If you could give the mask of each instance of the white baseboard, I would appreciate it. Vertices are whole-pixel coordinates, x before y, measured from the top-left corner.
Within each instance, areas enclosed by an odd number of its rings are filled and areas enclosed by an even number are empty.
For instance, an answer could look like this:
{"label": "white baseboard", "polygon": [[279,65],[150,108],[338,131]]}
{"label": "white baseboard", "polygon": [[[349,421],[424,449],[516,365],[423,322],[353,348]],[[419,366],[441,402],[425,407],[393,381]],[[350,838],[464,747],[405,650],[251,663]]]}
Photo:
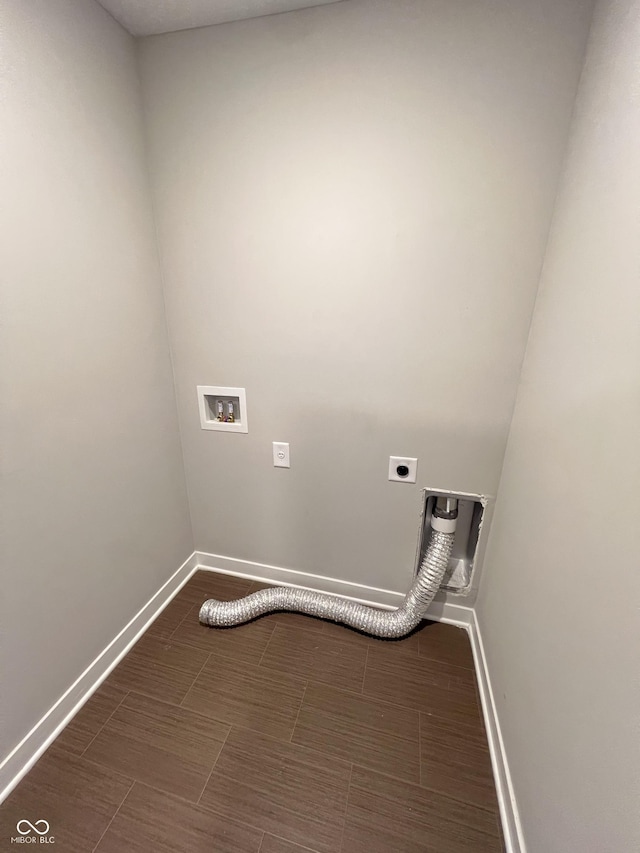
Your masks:
{"label": "white baseboard", "polygon": [[472,619],[467,629],[470,637],[491,758],[499,805],[505,844],[507,853],[527,853],[513,787],[490,679],[481,635],[475,611],[472,611]]}
{"label": "white baseboard", "polygon": [[[293,586],[336,595],[351,600],[385,609],[395,609],[401,604],[405,596],[405,592],[397,592],[346,581],[326,576],[202,552],[196,552],[197,568],[269,583],[281,586]],[[427,618],[467,628],[471,623],[473,611],[470,607],[443,601],[434,601],[427,614]]]}
{"label": "white baseboard", "polygon": [[0,803],[5,799],[43,753],[59,733],[86,702],[123,657],[196,570],[197,561],[195,551],[138,612],[35,725],[0,765]]}

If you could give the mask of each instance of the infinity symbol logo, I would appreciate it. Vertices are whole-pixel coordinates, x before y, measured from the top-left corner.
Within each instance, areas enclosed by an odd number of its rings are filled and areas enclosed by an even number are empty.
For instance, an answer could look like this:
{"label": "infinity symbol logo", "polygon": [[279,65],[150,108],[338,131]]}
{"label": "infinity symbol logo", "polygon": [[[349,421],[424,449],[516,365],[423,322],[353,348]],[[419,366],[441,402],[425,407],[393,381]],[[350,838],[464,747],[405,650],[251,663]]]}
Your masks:
{"label": "infinity symbol logo", "polygon": [[[16,826],[17,831],[22,835],[26,835],[33,831],[40,835],[48,834],[50,826],[48,822],[42,819],[37,821],[33,824],[28,821],[23,819],[18,822]],[[40,825],[44,827],[43,829],[39,829]],[[26,826],[26,829],[20,828]]]}

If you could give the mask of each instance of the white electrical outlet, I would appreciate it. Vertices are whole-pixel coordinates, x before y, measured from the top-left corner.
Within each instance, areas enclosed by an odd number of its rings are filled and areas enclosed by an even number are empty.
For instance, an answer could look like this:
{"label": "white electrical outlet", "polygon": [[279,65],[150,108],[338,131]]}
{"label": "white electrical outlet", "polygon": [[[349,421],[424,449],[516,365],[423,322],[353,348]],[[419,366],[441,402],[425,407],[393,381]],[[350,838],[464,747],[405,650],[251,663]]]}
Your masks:
{"label": "white electrical outlet", "polygon": [[399,457],[391,456],[389,459],[389,465],[388,480],[409,483],[416,483],[418,459],[416,458]]}
{"label": "white electrical outlet", "polygon": [[274,467],[290,468],[290,456],[289,443],[283,442],[273,442],[273,463]]}

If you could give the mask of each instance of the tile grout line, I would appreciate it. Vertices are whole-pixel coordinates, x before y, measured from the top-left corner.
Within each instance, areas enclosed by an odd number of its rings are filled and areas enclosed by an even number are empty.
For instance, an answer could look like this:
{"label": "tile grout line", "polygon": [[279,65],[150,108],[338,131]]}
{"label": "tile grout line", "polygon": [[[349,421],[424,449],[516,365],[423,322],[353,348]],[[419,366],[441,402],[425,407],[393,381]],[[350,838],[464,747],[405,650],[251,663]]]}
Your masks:
{"label": "tile grout line", "polygon": [[192,605],[188,610],[184,617],[180,621],[176,627],[172,631],[167,639],[171,640],[175,640],[174,634],[178,631],[190,614],[192,609],[197,605]]}
{"label": "tile grout line", "polygon": [[196,675],[180,701],[177,707],[185,708],[184,701],[200,676],[208,663],[211,657],[211,653],[209,653],[206,658],[200,669]]}
{"label": "tile grout line", "polygon": [[[266,838],[266,834],[268,834],[272,837],[287,844],[292,844],[297,847],[300,847],[300,850],[304,851],[308,851],[308,853],[316,853],[315,848],[311,848],[304,845],[298,845],[294,842],[289,841],[285,838],[274,833],[265,831],[264,835]],[[261,853],[261,849],[257,852]],[[263,840],[264,843],[264,837]],[[338,853],[338,851],[335,852]]]}
{"label": "tile grout line", "polygon": [[[189,618],[193,611],[197,608],[198,614],[202,605],[197,602],[191,602],[184,616],[170,634],[168,639],[175,639],[174,637],[175,633],[179,630],[185,621]],[[186,589],[188,587],[188,583],[187,585],[182,589]]]}
{"label": "tile grout line", "polygon": [[299,719],[300,714],[308,688],[309,688],[310,680],[307,680],[305,686],[301,699],[300,703],[293,726],[288,740],[289,743],[293,743],[292,739]]}
{"label": "tile grout line", "polygon": [[[485,806],[442,790],[436,787],[432,787],[418,783],[396,775],[388,771],[376,769],[357,762],[352,762],[352,770],[357,767],[362,770],[373,773],[386,778],[392,781],[399,782],[423,792],[434,794],[442,799],[474,809],[487,814],[495,815],[498,819],[499,824],[499,814],[493,806]],[[457,818],[451,818],[453,823],[463,826],[469,826],[470,824]]]}
{"label": "tile grout line", "polygon": [[118,704],[113,710],[109,716],[100,727],[99,729],[89,742],[82,752],[80,753],[80,757],[84,757],[86,752],[96,739],[102,732],[108,723],[119,709],[125,700],[129,695],[131,691],[127,690],[125,694],[122,698]]}
{"label": "tile grout line", "polygon": [[[126,695],[121,701],[118,706],[119,708],[128,696],[140,696],[181,711],[191,714],[200,718],[208,723],[216,722],[229,727],[229,729],[222,742],[221,748],[205,783],[205,787],[215,767],[232,727],[232,724],[213,718],[194,710],[169,703],[156,697],[134,691],[128,691]],[[191,805],[198,805],[202,794],[195,802],[172,791],[167,790],[142,779],[134,778],[133,781],[162,793],[168,794],[177,798]],[[124,773],[97,759],[87,756],[83,753],[79,756],[75,753],[68,753],[77,758],[81,758],[87,762],[120,775],[125,775]],[[88,749],[97,736],[96,734],[86,749]],[[110,720],[117,709],[116,708],[109,717]]]}
{"label": "tile grout line", "polygon": [[226,734],[219,752],[206,779],[201,792],[195,804],[199,806],[201,802],[202,797],[210,780],[214,770],[226,744],[227,740],[232,729],[232,725],[229,723],[229,728],[227,734]]}
{"label": "tile grout line", "polygon": [[[425,661],[430,661],[441,665],[444,664],[451,667],[455,670],[460,670],[467,673],[470,672],[475,672],[473,665],[467,666],[455,663],[426,655],[418,655],[418,659]],[[457,673],[452,673],[455,675]]]}
{"label": "tile grout line", "polygon": [[[134,778],[133,783],[148,788],[156,793],[178,800],[183,804],[190,807],[203,809],[209,813],[213,812],[205,806],[200,806],[198,803],[172,791],[169,791],[147,781],[141,781]],[[233,820],[237,823],[250,828],[255,828],[234,817]],[[101,767],[105,767],[90,759],[86,759],[87,762],[95,764]]]}
{"label": "tile grout line", "polygon": [[418,714],[418,748],[419,770],[419,786],[422,787],[422,715],[420,711]]}
{"label": "tile grout line", "polygon": [[[452,803],[464,806],[466,810],[474,810],[496,818],[498,827],[501,831],[500,817],[496,807],[485,805],[481,805],[467,798],[460,796],[456,796],[450,793],[446,793],[437,788],[421,785],[417,787],[423,792],[436,795],[442,800],[446,800]],[[472,826],[473,824],[458,818],[451,818],[452,823],[462,826]],[[489,835],[493,836],[493,832],[488,832]],[[394,779],[398,777],[389,777]],[[411,785],[416,783],[407,783]]]}
{"label": "tile grout line", "polygon": [[347,786],[347,794],[345,806],[344,817],[342,832],[341,837],[340,847],[339,849],[340,853],[344,853],[344,838],[346,830],[346,826],[347,816],[349,805],[349,800],[351,788],[351,783],[353,772],[354,764],[355,763],[351,762],[348,785]]}
{"label": "tile grout line", "polygon": [[365,694],[364,688],[367,676],[367,672],[369,664],[369,645],[367,645],[366,650],[365,663],[360,692],[360,693],[364,698]]}
{"label": "tile grout line", "polygon": [[[411,658],[398,656],[397,661],[402,663],[411,662],[409,663],[421,662],[427,665],[427,669],[431,663],[438,663],[441,668],[441,671],[426,671],[421,674],[444,679],[446,679],[448,690],[453,683],[453,687],[459,689],[466,689],[471,686],[470,681],[474,686],[474,692],[477,679],[475,671],[454,665],[447,662],[440,662],[427,658]],[[371,663],[372,669],[382,672],[391,665],[388,660],[381,663]],[[465,674],[464,678],[461,673]],[[451,670],[458,670],[458,672]]]}
{"label": "tile grout line", "polygon": [[133,780],[127,792],[122,801],[119,805],[107,826],[101,835],[96,844],[93,848],[92,853],[96,853],[95,852],[115,819],[121,808],[124,804],[136,782],[136,780]]}
{"label": "tile grout line", "polygon": [[258,668],[261,665],[269,645],[272,639],[278,624],[279,623],[275,622],[264,649],[261,655],[260,659],[257,664]]}
{"label": "tile grout line", "polygon": [[[365,692],[363,690],[361,694],[355,694],[357,695],[361,695],[365,698],[374,701],[382,703],[407,711],[414,711],[420,713],[424,713],[430,716],[434,716],[440,719],[448,719],[448,715],[437,714],[433,712],[423,710],[412,705],[404,705],[397,702],[392,702],[387,698],[383,698],[374,694]],[[443,690],[447,692],[451,691],[448,685],[446,688],[437,687],[433,687],[430,689],[437,691]],[[473,725],[468,723],[464,723],[461,725]],[[344,688],[336,687],[335,689],[346,689]],[[347,690],[346,692],[356,692]]]}
{"label": "tile grout line", "polygon": [[[163,615],[167,613],[168,609],[173,605],[182,603],[177,596],[179,596],[182,591],[181,589],[171,600],[167,606],[157,618],[151,624],[144,633],[143,636],[152,636],[158,639],[169,640],[173,632],[176,628],[167,629],[169,633],[165,636],[159,626],[155,632],[154,627],[158,626],[160,620]],[[185,602],[187,609],[184,615],[178,621],[178,626],[184,620],[192,608]],[[185,589],[188,584],[182,588]]]}

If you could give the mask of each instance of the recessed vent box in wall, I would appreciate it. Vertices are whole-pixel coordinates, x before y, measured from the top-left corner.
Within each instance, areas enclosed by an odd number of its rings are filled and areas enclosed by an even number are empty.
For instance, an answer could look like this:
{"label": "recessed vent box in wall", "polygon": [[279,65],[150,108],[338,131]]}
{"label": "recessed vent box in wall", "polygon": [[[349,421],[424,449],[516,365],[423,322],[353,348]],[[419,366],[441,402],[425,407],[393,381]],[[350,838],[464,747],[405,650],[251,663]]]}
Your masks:
{"label": "recessed vent box in wall", "polygon": [[488,533],[487,510],[490,499],[482,495],[454,492],[446,490],[424,489],[423,507],[415,570],[418,571],[431,537],[431,518],[437,497],[444,496],[458,498],[458,518],[452,554],[441,588],[450,592],[463,595],[468,594],[472,587],[473,572],[478,566],[486,545],[486,538]]}
{"label": "recessed vent box in wall", "polygon": [[197,386],[197,393],[201,425],[201,429],[243,433],[248,433],[248,422],[245,389],[219,386]]}

